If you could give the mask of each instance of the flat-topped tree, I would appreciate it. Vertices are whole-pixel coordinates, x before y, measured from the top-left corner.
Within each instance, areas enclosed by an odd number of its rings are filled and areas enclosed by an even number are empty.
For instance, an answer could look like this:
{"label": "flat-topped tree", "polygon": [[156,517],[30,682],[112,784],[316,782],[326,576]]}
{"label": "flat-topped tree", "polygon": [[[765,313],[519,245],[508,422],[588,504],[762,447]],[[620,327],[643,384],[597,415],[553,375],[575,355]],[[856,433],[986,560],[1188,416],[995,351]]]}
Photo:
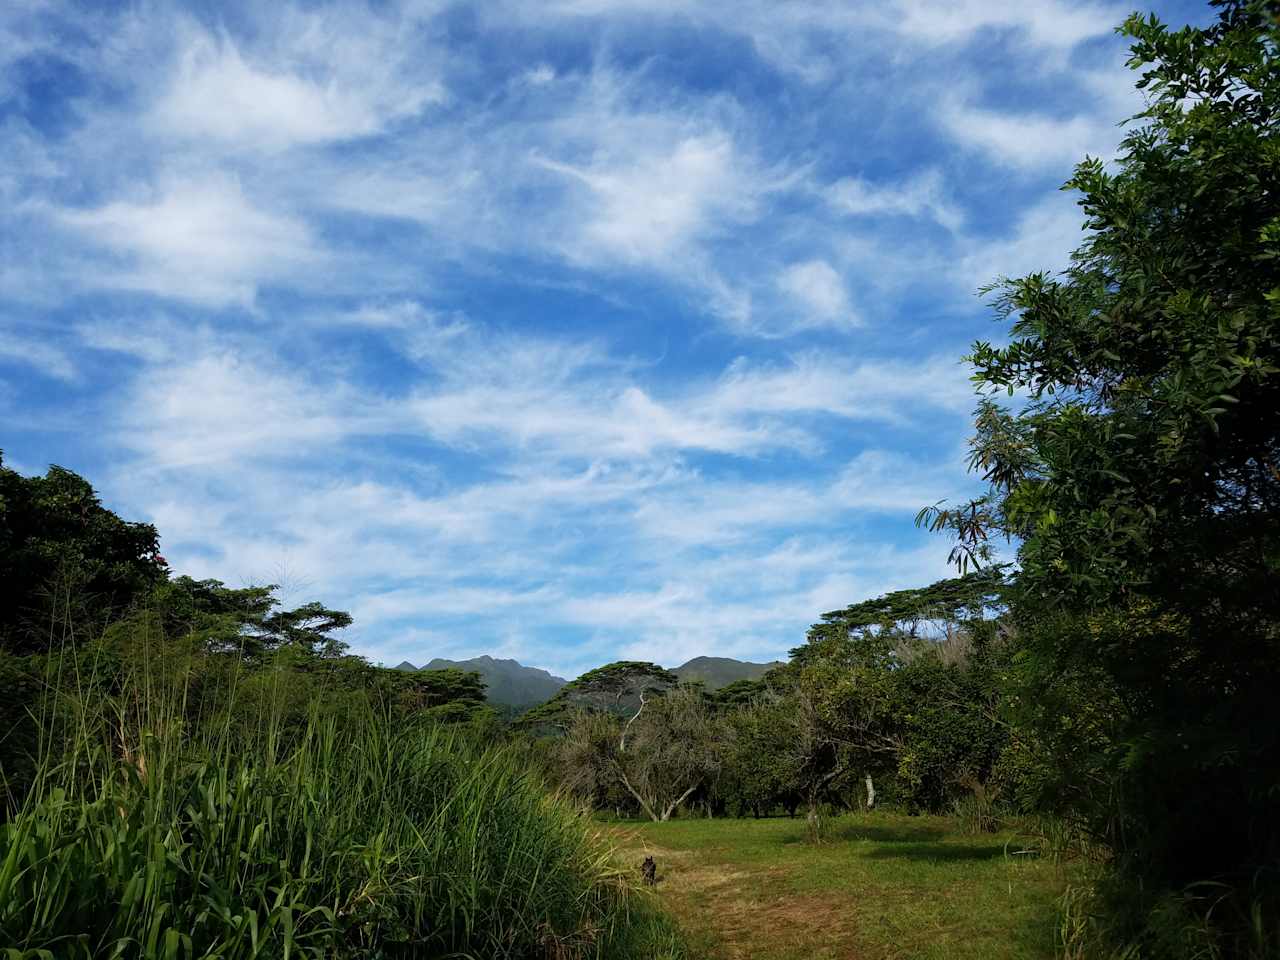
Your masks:
{"label": "flat-topped tree", "polygon": [[826,644],[823,655],[831,656],[831,642],[867,641],[877,637],[887,641],[899,639],[944,638],[984,620],[988,612],[1005,608],[1006,600],[1008,563],[985,567],[959,577],[941,580],[924,587],[895,591],[824,614],[809,630],[806,645],[791,651],[792,659],[804,659]]}
{"label": "flat-topped tree", "polygon": [[349,613],[328,608],[318,601],[312,601],[291,610],[274,611],[261,621],[261,635],[268,643],[293,645],[314,655],[326,658],[341,656],[348,648],[347,644],[332,634],[352,624],[352,618]]}
{"label": "flat-topped tree", "polygon": [[925,647],[968,640],[972,650],[980,650],[991,627],[985,614],[1003,606],[1004,566],[995,566],[923,587],[892,592],[824,614],[810,629],[805,644],[791,651],[791,662],[770,672],[769,681],[785,691],[791,710],[785,715],[791,727],[788,764],[807,803],[811,836],[820,838],[819,804],[825,789],[847,775],[859,771],[865,778],[869,805],[874,797],[873,777],[895,769],[904,745],[904,716],[899,701],[901,668]]}
{"label": "flat-topped tree", "polygon": [[408,714],[431,718],[442,721],[457,721],[473,719],[487,710],[484,681],[478,673],[449,668],[441,670],[402,671],[396,670],[384,672],[396,691],[397,705]]}
{"label": "flat-topped tree", "polygon": [[748,706],[758,701],[768,698],[773,690],[765,678],[760,679],[744,679],[736,680],[720,688],[710,695],[716,708],[723,709]]}
{"label": "flat-topped tree", "polygon": [[347,644],[333,634],[353,623],[350,614],[313,601],[292,609],[280,609],[274,583],[232,589],[216,579],[196,580],[187,576],[178,576],[158,586],[147,599],[148,607],[160,616],[166,632],[169,636],[188,635],[200,638],[211,652],[235,653],[252,660],[262,659],[274,651],[287,647],[308,656],[332,660],[345,654]]}
{"label": "flat-topped tree", "polygon": [[672,671],[650,662],[618,661],[591,670],[565,685],[550,700],[523,715],[519,721],[520,725],[531,727],[543,725],[567,729],[575,713],[582,710],[606,712],[621,716],[637,717],[651,694],[664,694],[679,685],[679,679]]}

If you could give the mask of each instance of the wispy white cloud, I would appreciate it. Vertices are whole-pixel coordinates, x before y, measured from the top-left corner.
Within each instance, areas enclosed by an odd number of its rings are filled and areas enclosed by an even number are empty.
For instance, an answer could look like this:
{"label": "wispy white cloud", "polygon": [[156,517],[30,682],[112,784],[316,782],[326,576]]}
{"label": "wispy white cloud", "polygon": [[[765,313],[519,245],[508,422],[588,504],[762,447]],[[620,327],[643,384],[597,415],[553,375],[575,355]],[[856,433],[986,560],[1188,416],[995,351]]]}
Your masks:
{"label": "wispy white cloud", "polygon": [[860,321],[853,309],[843,279],[831,265],[823,260],[810,260],[788,266],[780,274],[777,281],[780,290],[799,305],[803,313],[791,326],[792,330],[815,326],[838,326],[850,327],[859,325]]}
{"label": "wispy white cloud", "polygon": [[978,37],[989,37],[993,28],[1019,31],[1029,43],[1036,49],[1066,51],[1084,41],[1107,34],[1124,18],[1129,8],[1121,4],[1059,0],[1027,0],[1017,3],[992,3],[985,0],[897,0],[889,6],[901,34],[928,43],[967,43]]}
{"label": "wispy white cloud", "polygon": [[957,142],[983,152],[996,164],[1023,171],[1050,171],[1065,180],[1076,163],[1088,156],[1111,159],[1123,135],[1118,125],[1127,116],[1099,116],[1094,113],[1082,113],[1063,118],[1031,113],[989,109],[954,101],[937,115],[945,129]]}
{"label": "wispy white cloud", "polygon": [[[4,418],[21,432],[26,461],[78,462],[124,514],[156,520],[179,568],[236,582],[271,579],[283,561],[326,599],[357,613],[356,648],[390,660],[499,652],[569,673],[621,654],[677,662],[697,653],[779,656],[823,609],[943,574],[945,552],[910,524],[918,506],[969,491],[960,450],[973,397],[960,354],[983,320],[969,293],[993,276],[1061,266],[1078,239],[1079,213],[1056,185],[1082,153],[1112,150],[1132,104],[1109,32],[1120,12],[1097,2],[820,4],[700,0],[502,0],[469,9],[433,0],[222,5],[217,13],[165,3],[102,8],[61,0],[0,13],[0,208],[0,295],[23,321],[4,324]],[[70,403],[84,415],[59,436],[29,425]]]}
{"label": "wispy white cloud", "polygon": [[934,169],[897,184],[874,184],[857,177],[845,177],[832,184],[825,192],[826,199],[836,210],[849,215],[896,215],[914,217],[928,216],[949,230],[955,231],[963,224],[964,216],[956,203],[948,197],[942,175]]}
{"label": "wispy white cloud", "polygon": [[170,179],[159,188],[130,200],[115,200],[91,209],[63,208],[55,213],[59,221],[94,245],[119,258],[118,262],[104,261],[96,274],[84,282],[102,287],[139,290],[210,305],[251,304],[261,283],[301,277],[304,270],[318,268],[324,258],[306,223],[285,212],[271,212],[246,195],[238,180],[218,173],[200,172]]}
{"label": "wispy white cloud", "polygon": [[[803,641],[803,627],[796,631],[792,624],[809,625],[823,612],[848,604],[850,597],[874,594],[946,575],[945,561],[928,547],[905,550],[879,547],[868,550],[852,543],[824,544],[810,540],[793,540],[750,557],[750,562],[723,568],[713,563],[703,572],[665,582],[650,590],[587,595],[564,603],[565,619],[591,627],[599,640],[621,641],[623,657],[676,665],[698,655],[734,656],[759,660],[786,656],[774,638],[790,629],[795,630],[790,647]],[[779,583],[793,588],[779,591]]]}
{"label": "wispy white cloud", "polygon": [[637,263],[672,265],[689,252],[690,245],[717,227],[721,217],[744,219],[753,215],[755,193],[738,168],[732,141],[722,135],[688,136],[674,143],[646,149],[638,157],[633,145],[625,158],[599,158],[584,168],[543,158],[536,161],[548,169],[561,173],[585,188],[586,215],[578,234],[569,238],[565,251],[576,260],[593,260],[601,256]]}
{"label": "wispy white cloud", "polygon": [[981,241],[972,241],[966,254],[955,266],[954,272],[958,281],[972,291],[1001,277],[1016,277],[1039,271],[1056,272],[1068,266],[1070,254],[1083,242],[1082,215],[1073,196],[1059,192],[1050,195],[1021,214],[1006,234]]}
{"label": "wispy white cloud", "polygon": [[723,374],[710,403],[721,410],[766,413],[824,413],[853,420],[877,421],[897,425],[909,423],[913,416],[966,412],[971,405],[972,389],[965,366],[952,357],[927,356],[917,360],[890,360],[857,362],[813,352],[797,354],[786,363],[758,364],[739,358]]}
{"label": "wispy white cloud", "polygon": [[126,407],[128,414],[119,440],[140,455],[149,469],[201,468],[253,459],[294,460],[319,448],[331,448],[348,437],[392,428],[394,423],[374,399],[346,388],[314,384],[277,364],[257,361],[235,352],[214,350],[188,359],[158,364],[137,380]]}
{"label": "wispy white cloud", "polygon": [[284,6],[270,44],[256,57],[249,57],[226,31],[213,33],[182,19],[177,23],[181,44],[173,68],[143,122],[157,136],[211,141],[221,146],[253,151],[270,150],[364,137],[379,133],[395,120],[416,115],[427,106],[446,99],[441,81],[405,71],[405,61],[416,54],[384,19],[365,11],[358,21],[346,10],[307,14]]}
{"label": "wispy white cloud", "polygon": [[182,327],[169,316],[158,312],[143,315],[111,316],[97,316],[77,322],[73,329],[79,342],[89,349],[127,355],[152,364],[163,364],[175,358],[182,335]]}
{"label": "wispy white cloud", "polygon": [[809,80],[821,81],[834,55],[817,41],[835,36],[844,41],[864,40],[871,33],[927,48],[949,45],[963,46],[998,29],[1012,31],[1037,51],[1066,51],[1082,42],[1108,33],[1126,14],[1129,8],[1111,3],[1032,0],[1022,3],[990,3],[979,0],[896,0],[880,5],[832,5],[797,3],[780,5],[759,0],[746,0],[730,7],[712,0],[553,0],[536,3],[516,0],[505,7],[526,17],[547,16],[604,18],[621,14],[644,14],[654,17],[675,18],[750,37],[762,54]]}
{"label": "wispy white cloud", "polygon": [[47,377],[65,381],[75,380],[78,375],[76,363],[65,349],[30,334],[20,334],[16,331],[7,331],[0,338],[0,361],[22,365]]}
{"label": "wispy white cloud", "polygon": [[[100,349],[127,350],[143,365],[116,408],[113,441],[134,454],[108,486],[164,530],[166,555],[186,571],[240,582],[269,580],[282,562],[332,602],[351,605],[378,654],[405,649],[386,640],[405,624],[486,623],[475,638],[454,637],[447,648],[458,655],[492,650],[495,635],[506,635],[507,651],[571,673],[598,658],[608,611],[650,604],[652,616],[610,644],[632,642],[671,663],[675,652],[657,641],[668,625],[701,605],[744,612],[730,632],[703,612],[685,620],[700,652],[777,650],[777,632],[814,615],[814,584],[881,583],[885,566],[849,543],[836,563],[821,562],[826,547],[806,556],[795,533],[863,513],[901,515],[955,490],[959,473],[873,449],[798,482],[721,477],[683,463],[683,455],[708,450],[748,456],[810,433],[803,420],[816,414],[882,422],[891,412],[862,403],[883,384],[896,383],[898,407],[924,411],[954,403],[946,392],[904,399],[938,372],[897,367],[880,374],[872,363],[825,367],[817,355],[766,368],[740,361],[721,376],[660,400],[631,380],[642,371],[596,347],[575,347],[455,321],[457,329],[440,339],[416,395],[436,393],[439,436],[402,395],[373,393],[333,366],[305,370],[200,331],[173,355],[154,351],[152,342],[111,321],[86,336]],[[384,448],[387,437],[440,439],[487,469],[488,479],[450,480],[421,461]],[[356,321],[396,335],[428,320],[416,304],[394,303],[355,310]],[[518,624],[532,622],[591,632],[578,646],[549,647],[543,634],[519,639]],[[467,406],[466,373],[503,384],[511,399]],[[751,598],[734,596],[752,576],[762,582]],[[596,410],[593,390],[612,402]]]}

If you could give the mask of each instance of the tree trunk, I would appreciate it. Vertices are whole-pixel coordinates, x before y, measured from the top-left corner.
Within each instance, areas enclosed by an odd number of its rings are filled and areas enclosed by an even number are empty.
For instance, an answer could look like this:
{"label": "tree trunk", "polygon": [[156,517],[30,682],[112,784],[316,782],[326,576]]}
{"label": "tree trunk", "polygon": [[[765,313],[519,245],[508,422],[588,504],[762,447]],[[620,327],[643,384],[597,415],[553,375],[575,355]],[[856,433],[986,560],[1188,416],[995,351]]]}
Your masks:
{"label": "tree trunk", "polygon": [[665,822],[669,820],[671,816],[683,801],[689,797],[697,788],[696,784],[689,788],[678,798],[671,803],[662,814],[661,821]]}
{"label": "tree trunk", "polygon": [[636,800],[643,810],[650,818],[654,822],[658,822],[667,818],[665,817],[659,817],[657,813],[651,805],[631,784],[625,773],[618,769],[619,777],[623,785]]}
{"label": "tree trunk", "polygon": [[874,808],[876,795],[872,778],[869,774],[865,776],[866,798],[866,807],[869,811]]}
{"label": "tree trunk", "polygon": [[640,693],[640,704],[639,708],[626,724],[620,736],[619,745],[619,753],[625,753],[625,743],[627,735],[632,725],[639,717],[647,704],[643,689]]}
{"label": "tree trunk", "polygon": [[821,819],[818,807],[818,802],[816,794],[811,794],[808,801],[808,808],[806,817],[807,825],[808,837],[811,843],[819,843],[821,840]]}

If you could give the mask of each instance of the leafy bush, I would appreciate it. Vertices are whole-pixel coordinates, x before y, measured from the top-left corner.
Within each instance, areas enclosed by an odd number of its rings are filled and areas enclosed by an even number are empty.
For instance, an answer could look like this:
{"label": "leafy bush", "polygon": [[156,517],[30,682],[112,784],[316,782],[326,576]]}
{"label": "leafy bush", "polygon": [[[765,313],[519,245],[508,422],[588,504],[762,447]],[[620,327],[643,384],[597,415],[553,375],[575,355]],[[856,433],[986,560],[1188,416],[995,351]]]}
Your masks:
{"label": "leafy bush", "polygon": [[472,744],[464,732],[425,722],[404,726],[370,704],[346,703],[341,717],[313,700],[307,722],[286,740],[271,721],[251,731],[238,724],[191,723],[178,708],[185,686],[128,684],[117,694],[68,704],[78,728],[57,761],[45,759],[24,808],[0,828],[0,937],[10,957],[437,957],[680,957],[676,935],[618,866],[581,812],[547,795],[512,749]]}

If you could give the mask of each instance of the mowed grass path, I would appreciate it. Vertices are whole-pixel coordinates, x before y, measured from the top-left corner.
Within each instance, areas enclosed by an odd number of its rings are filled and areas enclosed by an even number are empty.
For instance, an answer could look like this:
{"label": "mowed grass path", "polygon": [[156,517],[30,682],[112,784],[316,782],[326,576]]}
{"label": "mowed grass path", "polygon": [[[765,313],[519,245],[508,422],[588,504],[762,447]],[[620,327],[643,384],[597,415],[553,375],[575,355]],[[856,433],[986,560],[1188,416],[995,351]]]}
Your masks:
{"label": "mowed grass path", "polygon": [[1056,900],[1069,879],[1062,867],[1013,852],[1023,848],[1012,833],[966,837],[949,818],[908,816],[879,812],[846,816],[828,823],[826,843],[816,846],[806,843],[803,819],[691,819],[663,823],[615,823],[608,826],[625,859],[638,865],[646,854],[654,855],[659,874],[658,895],[677,917],[699,955],[712,960],[894,960],[933,958],[952,960],[1045,960],[1055,955]]}

